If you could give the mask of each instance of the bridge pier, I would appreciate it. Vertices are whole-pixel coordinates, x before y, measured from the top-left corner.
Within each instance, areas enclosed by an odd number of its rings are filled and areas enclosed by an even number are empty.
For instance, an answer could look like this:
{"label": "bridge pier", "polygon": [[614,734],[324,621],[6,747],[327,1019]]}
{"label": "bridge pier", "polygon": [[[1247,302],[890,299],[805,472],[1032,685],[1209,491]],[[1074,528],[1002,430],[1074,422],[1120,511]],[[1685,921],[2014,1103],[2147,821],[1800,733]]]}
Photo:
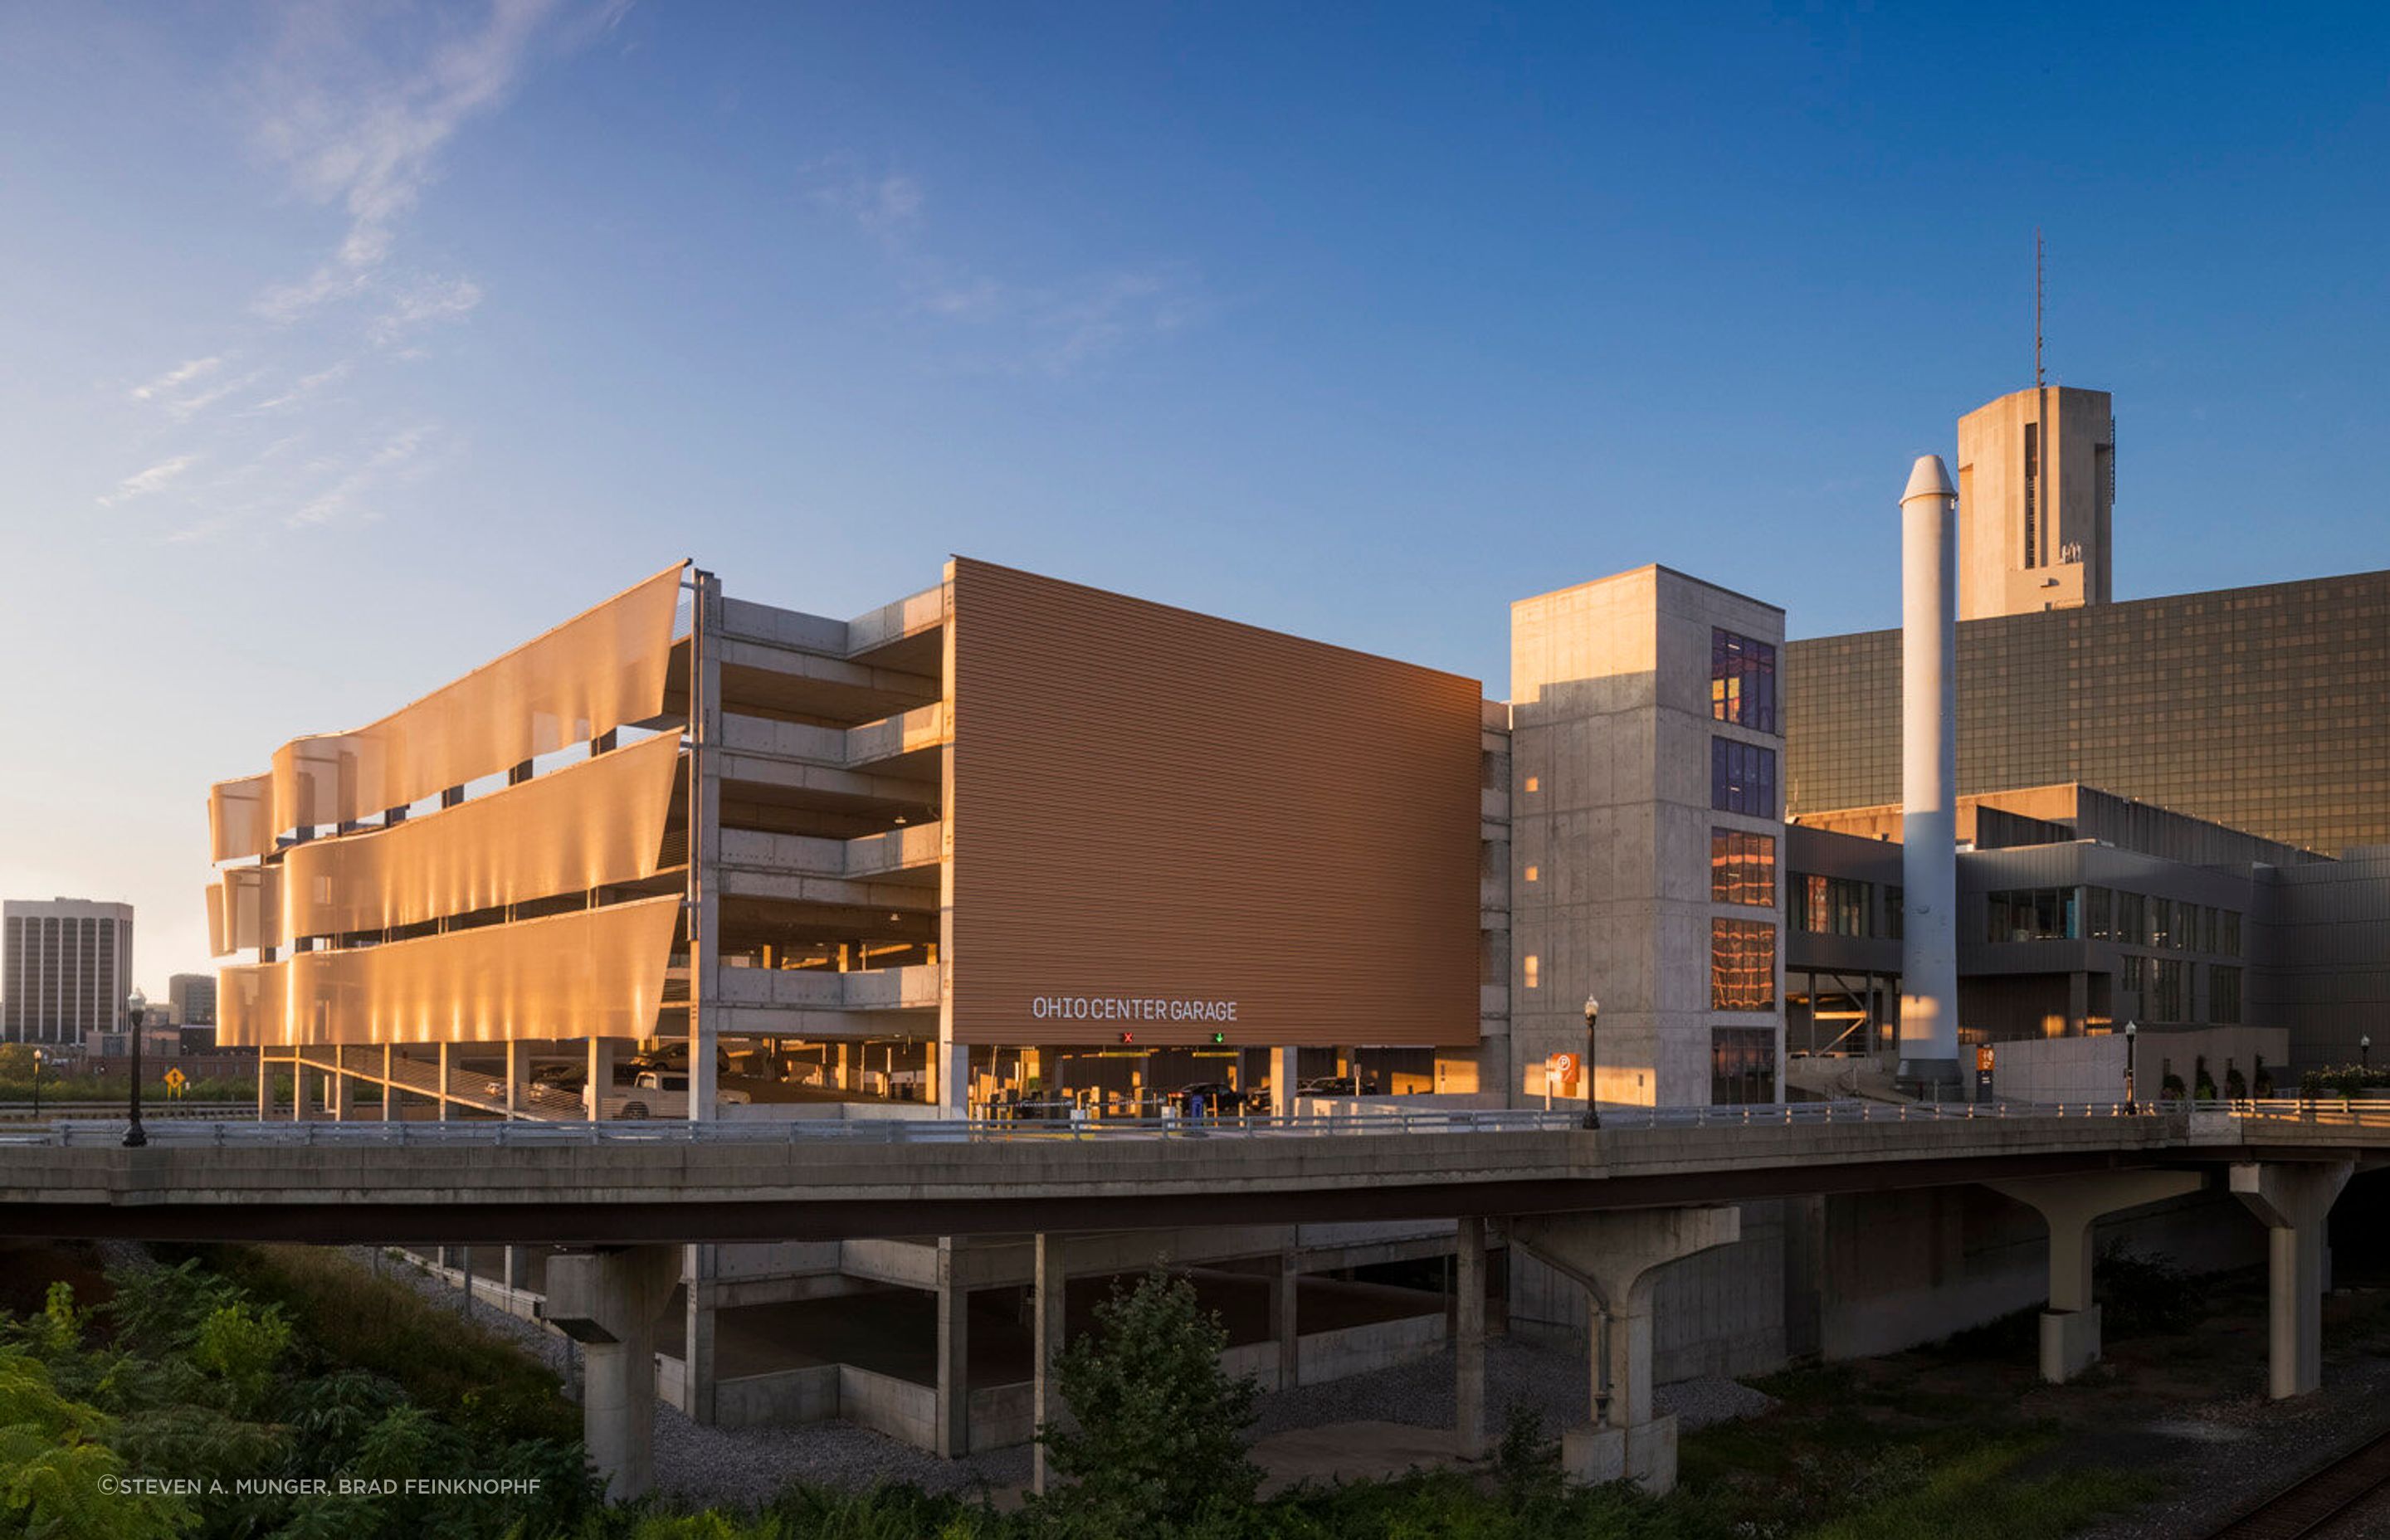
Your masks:
{"label": "bridge pier", "polygon": [[1482,1216],[1465,1216],[1458,1221],[1455,1270],[1456,1297],[1453,1337],[1455,1359],[1455,1452],[1462,1460],[1480,1460],[1486,1455],[1485,1380],[1486,1220]]}
{"label": "bridge pier", "polygon": [[1033,1379],[1034,1415],[1038,1439],[1033,1445],[1032,1491],[1042,1495],[1048,1491],[1050,1473],[1045,1434],[1061,1425],[1065,1413],[1056,1379],[1056,1363],[1063,1351],[1066,1328],[1065,1298],[1067,1282],[1062,1237],[1043,1232],[1035,1235],[1033,1264],[1034,1332]]}
{"label": "bridge pier", "polygon": [[2094,1298],[2092,1231],[2097,1221],[2105,1215],[2198,1191],[2205,1180],[2200,1172],[2116,1171],[2078,1175],[1988,1184],[1993,1190],[2037,1211],[2049,1230],[2048,1305],[2039,1319],[2039,1372],[2045,1382],[2063,1384],[2101,1357],[2101,1315]]}
{"label": "bridge pier", "polygon": [[1278,1348],[1279,1390],[1291,1390],[1300,1383],[1301,1351],[1298,1305],[1301,1271],[1294,1250],[1291,1246],[1281,1251],[1268,1298],[1267,1328]]}
{"label": "bridge pier", "polygon": [[544,1318],[583,1346],[585,1444],[589,1460],[605,1481],[608,1498],[624,1501],[646,1494],[653,1485],[653,1425],[655,1410],[654,1327],[681,1275],[682,1248],[654,1245],[560,1252],[548,1259]]}
{"label": "bridge pier", "polygon": [[938,1249],[936,1306],[935,1453],[942,1458],[960,1458],[969,1452],[969,1290],[961,1276],[956,1237],[941,1237]]}
{"label": "bridge pier", "polygon": [[2311,1163],[2271,1162],[2236,1164],[2230,1168],[2229,1188],[2268,1230],[2269,1297],[2269,1396],[2281,1400],[2320,1388],[2320,1303],[2325,1285],[2326,1229],[2330,1210],[2353,1172],[2353,1161]]}
{"label": "bridge pier", "polygon": [[1588,1426],[1568,1430],[1562,1437],[1562,1466],[1567,1478],[1577,1484],[1599,1484],[1625,1479],[1655,1495],[1673,1490],[1677,1474],[1677,1421],[1655,1414],[1652,1376],[1653,1324],[1652,1290],[1659,1272],[1668,1264],[1741,1238],[1740,1210],[1728,1206],[1540,1216],[1512,1220],[1510,1238],[1584,1287],[1588,1292],[1593,1417]]}

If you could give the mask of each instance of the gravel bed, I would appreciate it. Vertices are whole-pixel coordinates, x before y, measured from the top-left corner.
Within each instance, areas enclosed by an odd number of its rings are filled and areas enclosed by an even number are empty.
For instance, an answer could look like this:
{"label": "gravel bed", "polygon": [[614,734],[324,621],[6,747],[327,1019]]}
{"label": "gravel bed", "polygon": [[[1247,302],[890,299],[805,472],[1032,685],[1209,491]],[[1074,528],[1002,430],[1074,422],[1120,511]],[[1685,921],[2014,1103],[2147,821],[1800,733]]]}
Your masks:
{"label": "gravel bed", "polygon": [[[2178,1452],[2150,1468],[2165,1484],[2158,1500],[2135,1513],[2086,1531],[2077,1540],[2203,1540],[2228,1519],[2377,1435],[2390,1423],[2390,1360],[2362,1358],[2330,1362],[2323,1391],[2285,1403],[2253,1396],[2231,1397],[2186,1408],[2181,1418],[2150,1425],[2177,1442]],[[2390,1509],[2372,1502],[2325,1533],[2341,1540],[2358,1535],[2390,1534]]]}

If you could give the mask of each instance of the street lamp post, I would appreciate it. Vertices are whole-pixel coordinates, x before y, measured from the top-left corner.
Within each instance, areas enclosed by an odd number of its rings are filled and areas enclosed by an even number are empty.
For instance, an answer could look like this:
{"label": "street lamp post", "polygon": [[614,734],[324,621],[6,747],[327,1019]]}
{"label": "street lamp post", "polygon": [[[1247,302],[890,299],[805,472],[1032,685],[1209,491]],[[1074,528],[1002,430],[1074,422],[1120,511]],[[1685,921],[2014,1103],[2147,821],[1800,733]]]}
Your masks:
{"label": "street lamp post", "polygon": [[2138,1110],[2136,1103],[2135,1054],[2138,1028],[2137,1021],[2128,1020],[2124,1030],[2127,1048],[2125,1071],[2125,1110],[2128,1115]]}
{"label": "street lamp post", "polygon": [[38,1121],[41,1111],[41,1073],[45,1059],[45,1051],[41,1046],[35,1046],[32,1051],[32,1110],[34,1118]]}
{"label": "street lamp post", "polygon": [[1598,1000],[1588,995],[1584,1007],[1587,1035],[1585,1072],[1587,1085],[1587,1106],[1583,1127],[1588,1130],[1599,1130],[1600,1126],[1598,1107],[1596,1081]]}
{"label": "street lamp post", "polygon": [[2360,1036],[2360,1071],[2370,1072],[2370,1052],[2371,1039],[2369,1033]]}
{"label": "street lamp post", "polygon": [[148,1142],[142,1122],[141,1094],[142,1090],[142,1025],[147,1005],[146,996],[136,988],[127,998],[126,1007],[132,1038],[132,1054],[130,1078],[129,1126],[122,1143],[125,1148],[143,1148]]}

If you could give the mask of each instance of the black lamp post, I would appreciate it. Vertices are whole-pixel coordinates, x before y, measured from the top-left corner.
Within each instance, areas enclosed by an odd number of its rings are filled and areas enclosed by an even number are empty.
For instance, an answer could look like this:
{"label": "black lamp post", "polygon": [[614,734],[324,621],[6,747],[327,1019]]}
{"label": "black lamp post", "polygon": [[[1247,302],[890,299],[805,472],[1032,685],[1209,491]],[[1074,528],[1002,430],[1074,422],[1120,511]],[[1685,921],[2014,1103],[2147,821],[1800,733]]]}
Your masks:
{"label": "black lamp post", "polygon": [[126,1007],[132,1038],[131,1078],[128,1130],[122,1142],[125,1148],[143,1148],[148,1142],[142,1123],[141,1095],[142,1089],[142,1025],[147,1003],[145,995],[136,988],[127,998]]}
{"label": "black lamp post", "polygon": [[1585,1072],[1587,1085],[1587,1107],[1583,1126],[1588,1130],[1599,1130],[1600,1126],[1598,1109],[1595,1066],[1597,1039],[1596,1033],[1599,1007],[1597,999],[1588,995],[1584,1007],[1587,1035]]}
{"label": "black lamp post", "polygon": [[2370,1071],[2370,1052],[2371,1039],[2369,1034],[2360,1035],[2360,1071]]}
{"label": "black lamp post", "polygon": [[45,1056],[43,1048],[37,1046],[32,1049],[32,1108],[34,1118],[38,1121],[41,1111],[41,1075]]}
{"label": "black lamp post", "polygon": [[2137,1021],[2128,1020],[2124,1030],[2127,1048],[2125,1073],[2125,1110],[2128,1114],[2136,1112],[2135,1052],[2138,1029]]}

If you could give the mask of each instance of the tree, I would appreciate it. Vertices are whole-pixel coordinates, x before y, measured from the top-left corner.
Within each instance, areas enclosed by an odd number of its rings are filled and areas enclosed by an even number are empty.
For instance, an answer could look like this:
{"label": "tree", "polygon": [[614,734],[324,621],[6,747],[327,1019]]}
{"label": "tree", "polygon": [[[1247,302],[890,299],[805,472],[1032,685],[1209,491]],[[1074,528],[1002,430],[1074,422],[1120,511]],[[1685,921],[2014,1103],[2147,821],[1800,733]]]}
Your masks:
{"label": "tree", "polygon": [[1242,1432],[1253,1418],[1258,1388],[1250,1378],[1230,1378],[1218,1365],[1227,1336],[1216,1314],[1201,1311],[1192,1283],[1155,1268],[1126,1292],[1118,1289],[1097,1311],[1095,1330],[1073,1342],[1058,1362],[1059,1389],[1077,1425],[1076,1431],[1041,1428],[1054,1469],[1071,1482],[1048,1500],[1053,1507],[1116,1534],[1182,1525],[1201,1511],[1251,1503],[1262,1474],[1247,1457]]}

